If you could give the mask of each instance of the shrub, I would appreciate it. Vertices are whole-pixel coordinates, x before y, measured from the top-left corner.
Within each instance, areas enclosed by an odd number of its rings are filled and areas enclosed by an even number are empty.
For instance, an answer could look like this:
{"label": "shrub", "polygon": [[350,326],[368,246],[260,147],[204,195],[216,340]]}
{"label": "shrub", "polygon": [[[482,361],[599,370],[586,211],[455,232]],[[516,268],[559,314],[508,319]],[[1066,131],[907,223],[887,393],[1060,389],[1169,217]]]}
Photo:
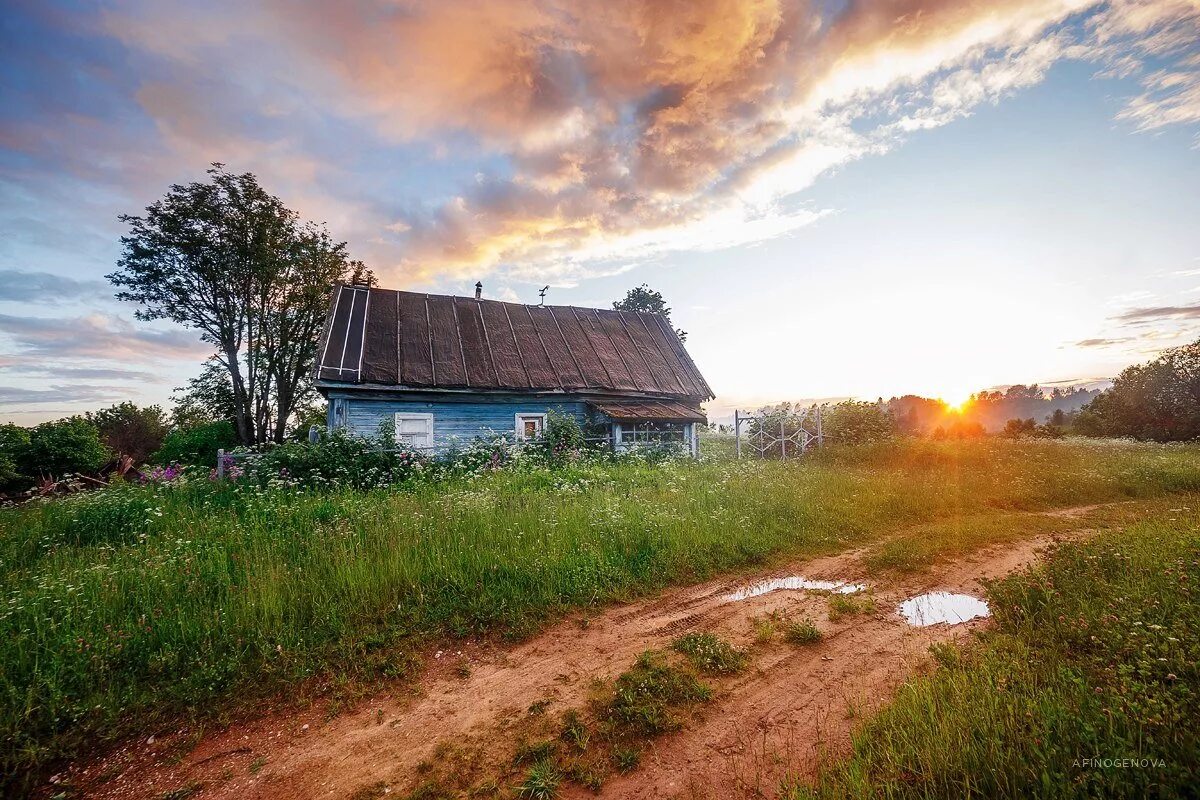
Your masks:
{"label": "shrub", "polygon": [[545,444],[552,459],[563,460],[580,456],[586,445],[584,434],[579,422],[574,416],[550,409],[547,414],[542,440]]}
{"label": "shrub", "polygon": [[238,444],[238,438],[231,422],[223,420],[174,430],[164,438],[161,448],[153,455],[152,460],[158,464],[165,465],[174,463],[192,466],[215,467],[218,449],[234,449]]}
{"label": "shrub", "polygon": [[100,440],[99,433],[94,425],[82,417],[72,417],[39,425],[30,431],[28,445],[22,449],[21,459],[18,463],[21,473],[28,476],[49,476],[60,477],[69,473],[89,473],[98,470],[111,455]]}
{"label": "shrub", "polygon": [[822,417],[824,434],[837,444],[863,444],[891,438],[894,432],[894,422],[882,404],[849,400],[824,408]]}
{"label": "shrub", "polygon": [[29,444],[30,437],[28,429],[12,424],[0,425],[0,489],[7,488],[16,488],[23,484],[28,483],[28,477],[22,473],[20,466],[24,459],[24,454]]}
{"label": "shrub", "polygon": [[137,464],[142,463],[160,448],[168,431],[166,418],[162,408],[156,405],[143,408],[126,401],[87,415],[88,421],[95,425],[104,444],[117,454],[127,455]]}
{"label": "shrub", "polygon": [[417,452],[384,447],[382,440],[355,436],[339,430],[324,437],[316,443],[284,443],[252,454],[238,464],[244,472],[242,478],[260,485],[300,486],[307,488],[348,488],[364,490],[402,483],[425,468],[426,459]]}

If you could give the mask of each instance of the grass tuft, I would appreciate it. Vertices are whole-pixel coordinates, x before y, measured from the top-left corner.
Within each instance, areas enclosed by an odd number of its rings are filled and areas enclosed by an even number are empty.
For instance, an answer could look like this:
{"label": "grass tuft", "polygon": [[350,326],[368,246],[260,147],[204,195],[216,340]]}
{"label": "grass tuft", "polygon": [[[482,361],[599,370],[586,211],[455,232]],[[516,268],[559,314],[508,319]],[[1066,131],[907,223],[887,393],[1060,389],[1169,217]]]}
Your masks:
{"label": "grass tuft", "polygon": [[738,673],[745,669],[749,660],[746,652],[710,633],[689,633],[675,639],[671,645],[672,649],[684,655],[697,670],[710,675],[718,675]]}
{"label": "grass tuft", "polygon": [[816,627],[811,620],[805,619],[796,621],[788,621],[784,626],[784,640],[792,644],[801,645],[813,644],[820,641],[823,635]]}

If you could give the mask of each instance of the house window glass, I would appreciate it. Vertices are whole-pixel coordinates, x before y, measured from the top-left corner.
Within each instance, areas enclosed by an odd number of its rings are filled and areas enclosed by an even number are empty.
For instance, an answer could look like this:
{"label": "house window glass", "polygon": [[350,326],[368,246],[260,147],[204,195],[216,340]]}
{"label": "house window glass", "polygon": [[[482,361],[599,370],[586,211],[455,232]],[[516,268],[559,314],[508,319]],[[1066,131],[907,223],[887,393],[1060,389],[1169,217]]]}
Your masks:
{"label": "house window glass", "polygon": [[546,414],[516,414],[516,420],[515,431],[518,439],[526,440],[539,438],[542,434],[544,430]]}
{"label": "house window glass", "polygon": [[425,451],[433,448],[433,415],[426,413],[396,413],[395,418],[395,438],[398,446]]}

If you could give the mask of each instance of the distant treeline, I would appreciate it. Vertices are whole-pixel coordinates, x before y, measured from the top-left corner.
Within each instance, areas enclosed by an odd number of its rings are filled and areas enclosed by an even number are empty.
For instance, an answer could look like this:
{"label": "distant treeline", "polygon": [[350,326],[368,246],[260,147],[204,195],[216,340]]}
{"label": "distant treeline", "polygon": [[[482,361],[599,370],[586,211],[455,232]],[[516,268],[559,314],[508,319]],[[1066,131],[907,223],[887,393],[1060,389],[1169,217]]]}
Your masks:
{"label": "distant treeline", "polygon": [[1031,419],[1040,424],[1049,423],[1056,419],[1062,420],[1077,412],[1101,394],[1100,390],[1054,388],[1047,391],[1036,384],[1011,386],[1004,391],[985,391],[975,394],[960,410],[951,408],[944,401],[911,395],[892,398],[882,404],[892,417],[899,432],[911,434],[929,434],[941,428],[979,425],[986,432],[1001,432],[1009,420],[1018,419],[1022,420]]}
{"label": "distant treeline", "polygon": [[[1069,434],[1099,437],[1118,437],[1165,442],[1200,440],[1200,339],[1191,344],[1167,350],[1152,361],[1126,368],[1108,390],[1043,388],[1036,384],[1012,386],[1003,391],[981,391],[957,409],[942,400],[910,395],[872,402],[852,401],[823,406],[826,438],[855,444],[900,435],[940,438],[969,438],[994,433],[1015,437],[1057,437]],[[813,408],[784,403],[759,409],[759,418],[747,429],[752,434],[759,430],[792,432],[796,426],[813,427]]]}

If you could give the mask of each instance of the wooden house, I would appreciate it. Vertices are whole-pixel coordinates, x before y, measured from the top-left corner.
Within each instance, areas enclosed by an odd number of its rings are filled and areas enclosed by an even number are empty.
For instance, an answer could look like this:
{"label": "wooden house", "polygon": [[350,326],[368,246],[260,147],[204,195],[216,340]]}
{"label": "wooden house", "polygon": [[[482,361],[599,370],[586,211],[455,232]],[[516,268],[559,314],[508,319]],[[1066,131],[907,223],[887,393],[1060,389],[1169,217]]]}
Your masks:
{"label": "wooden house", "polygon": [[428,451],[440,451],[482,437],[504,435],[523,440],[540,436],[550,410],[573,415],[590,430],[602,432],[616,449],[624,449],[647,442],[675,441],[695,455],[698,451],[697,426],[706,420],[700,404],[714,395],[663,315],[565,306],[535,306],[481,299],[478,284],[475,298],[426,294],[352,285],[336,286],[315,367],[316,389],[329,400],[328,426],[373,436],[393,425],[398,442]]}

